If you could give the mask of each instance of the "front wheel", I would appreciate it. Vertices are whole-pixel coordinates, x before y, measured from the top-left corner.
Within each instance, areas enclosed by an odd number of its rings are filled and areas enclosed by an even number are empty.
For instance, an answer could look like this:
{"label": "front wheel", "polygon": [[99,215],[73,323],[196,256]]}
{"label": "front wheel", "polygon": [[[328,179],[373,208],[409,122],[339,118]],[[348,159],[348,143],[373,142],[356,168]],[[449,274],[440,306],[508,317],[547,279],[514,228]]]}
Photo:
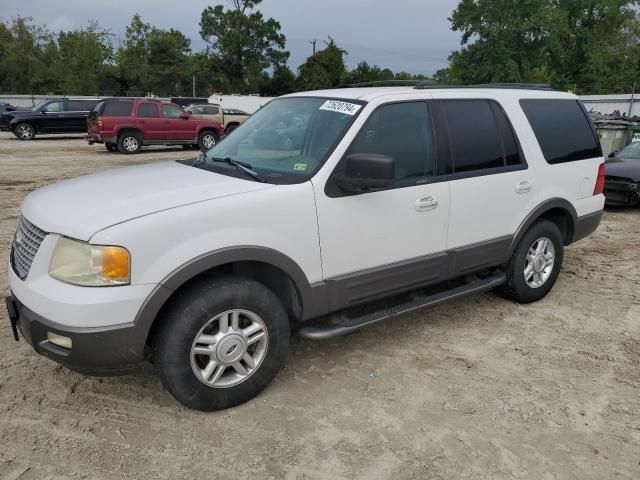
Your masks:
{"label": "front wheel", "polygon": [[549,220],[541,220],[531,226],[520,241],[506,267],[507,280],[500,290],[503,295],[520,303],[530,303],[542,299],[553,287],[558,277],[562,265],[564,250],[562,235],[557,225]]}
{"label": "front wheel", "polygon": [[273,292],[260,283],[253,280],[229,275],[195,286],[184,292],[173,302],[162,319],[162,323],[154,341],[154,359],[164,386],[178,401],[191,408],[206,411],[225,409],[245,402],[253,398],[271,382],[281,368],[286,358],[290,333],[290,327],[284,307]]}
{"label": "front wheel", "polygon": [[18,139],[23,140],[31,140],[35,138],[35,128],[31,125],[27,123],[19,123],[14,130],[14,134]]}

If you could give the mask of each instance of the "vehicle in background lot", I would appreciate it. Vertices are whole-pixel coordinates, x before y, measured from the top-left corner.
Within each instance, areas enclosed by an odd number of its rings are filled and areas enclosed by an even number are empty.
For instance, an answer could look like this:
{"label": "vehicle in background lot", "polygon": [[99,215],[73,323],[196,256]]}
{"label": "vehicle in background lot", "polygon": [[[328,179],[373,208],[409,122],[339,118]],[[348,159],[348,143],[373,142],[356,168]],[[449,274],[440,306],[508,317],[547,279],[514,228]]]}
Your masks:
{"label": "vehicle in background lot", "polygon": [[[532,303],[546,296],[560,274],[565,247],[592,233],[600,223],[603,206],[604,163],[595,130],[577,96],[531,87],[430,88],[421,84],[415,88],[351,88],[300,93],[278,98],[254,114],[233,134],[196,159],[143,165],[110,171],[63,182],[33,192],[24,200],[11,255],[9,313],[16,339],[19,329],[38,354],[86,373],[102,374],[128,372],[148,357],[154,362],[164,385],[183,405],[202,410],[224,409],[249,400],[270,383],[285,362],[292,325],[307,339],[324,339],[346,334],[400,314],[493,289],[520,303]],[[295,149],[264,148],[254,140],[274,128],[274,121],[305,131]],[[136,108],[160,105],[140,99]]]}
{"label": "vehicle in background lot", "polygon": [[37,134],[49,134],[82,133],[87,131],[87,118],[89,113],[98,101],[97,99],[63,99],[46,100],[29,109],[4,112],[0,115],[0,130],[13,132],[16,137],[22,140],[33,140]]}
{"label": "vehicle in background lot", "polygon": [[86,138],[90,144],[103,143],[107,150],[129,154],[138,153],[144,145],[182,145],[186,148],[195,147],[205,150],[212,148],[219,140],[224,133],[224,129],[219,121],[210,121],[193,118],[177,105],[155,99],[139,98],[109,98],[99,102],[91,112],[87,120],[88,126],[88,134]]}
{"label": "vehicle in background lot", "polygon": [[9,103],[4,102],[0,102],[0,114],[4,112],[10,112],[18,110],[18,108]]}
{"label": "vehicle in background lot", "polygon": [[214,120],[222,123],[224,127],[226,134],[230,133],[247,119],[250,115],[243,111],[235,109],[222,109],[220,105],[210,104],[194,104],[188,106],[185,110],[195,118],[200,118],[210,120]]}
{"label": "vehicle in background lot", "polygon": [[[252,114],[262,107],[270,102],[274,97],[263,97],[256,95],[228,95],[214,94],[209,97],[208,102],[212,104],[221,105],[223,109],[237,109]],[[192,102],[196,104],[200,102]]]}
{"label": "vehicle in background lot", "polygon": [[208,98],[204,97],[170,97],[170,102],[175,104],[183,108],[185,108],[190,105],[195,104],[208,104]]}
{"label": "vehicle in background lot", "polygon": [[620,151],[611,153],[606,161],[606,167],[604,193],[606,200],[606,204],[614,206],[636,206],[640,204],[640,142],[635,142],[628,145]]}

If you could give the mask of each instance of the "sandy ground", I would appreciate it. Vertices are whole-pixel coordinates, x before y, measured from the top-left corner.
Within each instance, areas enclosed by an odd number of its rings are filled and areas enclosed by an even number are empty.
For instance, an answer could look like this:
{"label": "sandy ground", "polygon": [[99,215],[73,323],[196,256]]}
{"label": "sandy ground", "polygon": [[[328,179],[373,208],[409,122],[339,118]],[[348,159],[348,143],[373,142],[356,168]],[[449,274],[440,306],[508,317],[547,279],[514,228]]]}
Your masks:
{"label": "sandy ground", "polygon": [[[564,270],[551,294],[540,303],[523,306],[486,294],[398,318],[362,332],[323,343],[293,338],[287,366],[270,387],[253,401],[232,410],[209,414],[185,410],[166,393],[150,368],[139,375],[104,379],[81,376],[36,355],[25,342],[14,343],[5,310],[0,310],[0,474],[2,479],[178,479],[182,478],[365,479],[625,479],[640,477],[640,210],[617,210],[607,212],[598,233],[567,249]],[[6,272],[8,255],[21,201],[31,190],[60,179],[116,167],[194,155],[181,149],[158,148],[136,156],[113,155],[76,137],[21,142],[6,134],[0,135],[0,295],[8,294]]]}

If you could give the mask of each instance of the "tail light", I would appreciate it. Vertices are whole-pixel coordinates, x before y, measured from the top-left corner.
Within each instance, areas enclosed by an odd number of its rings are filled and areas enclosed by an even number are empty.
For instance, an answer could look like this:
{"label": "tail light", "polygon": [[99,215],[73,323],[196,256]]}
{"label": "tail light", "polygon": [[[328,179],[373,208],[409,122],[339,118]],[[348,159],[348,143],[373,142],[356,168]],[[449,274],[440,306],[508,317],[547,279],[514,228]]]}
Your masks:
{"label": "tail light", "polygon": [[593,195],[598,195],[603,193],[605,181],[605,164],[603,163],[604,164],[600,164],[599,168],[596,182],[594,190]]}
{"label": "tail light", "polygon": [[102,129],[103,127],[103,121],[102,117],[97,117],[97,124],[98,128]]}

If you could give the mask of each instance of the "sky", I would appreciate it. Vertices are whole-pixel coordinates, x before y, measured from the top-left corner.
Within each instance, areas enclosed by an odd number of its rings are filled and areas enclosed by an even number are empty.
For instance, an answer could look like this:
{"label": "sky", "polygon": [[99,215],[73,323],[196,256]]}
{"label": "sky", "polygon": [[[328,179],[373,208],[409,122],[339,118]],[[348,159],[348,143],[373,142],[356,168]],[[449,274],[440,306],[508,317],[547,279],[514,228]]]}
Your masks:
{"label": "sky", "polygon": [[[345,59],[348,67],[353,68],[361,60],[397,71],[405,71],[430,75],[446,66],[448,54],[459,47],[460,33],[450,31],[448,18],[459,0],[325,0],[264,0],[258,7],[265,16],[278,20],[287,39],[286,48],[292,53],[288,64],[295,70],[312,52],[311,40],[317,39],[317,49],[322,47],[328,36],[333,37],[339,46],[349,52]],[[43,24],[53,31],[73,29],[85,26],[89,20],[96,20],[115,35],[116,41],[123,36],[125,28],[134,13],[140,13],[144,21],[162,28],[176,28],[192,39],[192,51],[204,49],[205,44],[199,35],[199,23],[201,12],[207,7],[227,0],[185,0],[167,2],[158,0],[0,0],[0,19],[6,21],[18,15],[32,17],[37,24]]]}

